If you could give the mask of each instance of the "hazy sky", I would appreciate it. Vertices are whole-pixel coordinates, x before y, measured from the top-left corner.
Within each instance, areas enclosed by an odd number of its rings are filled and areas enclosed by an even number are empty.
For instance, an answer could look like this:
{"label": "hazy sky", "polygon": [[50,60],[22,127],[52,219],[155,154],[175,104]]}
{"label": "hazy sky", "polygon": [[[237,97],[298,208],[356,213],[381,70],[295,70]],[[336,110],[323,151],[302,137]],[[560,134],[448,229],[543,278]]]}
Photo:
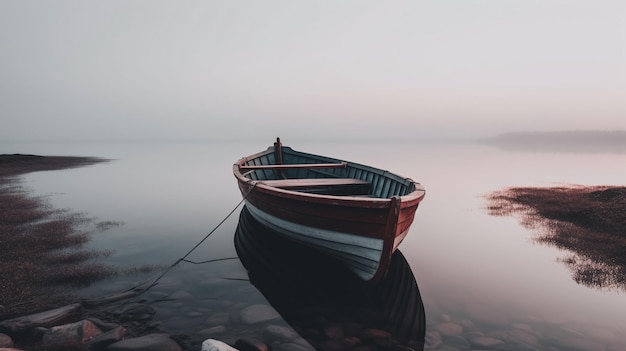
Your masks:
{"label": "hazy sky", "polygon": [[626,1],[527,0],[345,1],[236,1],[159,1],[49,1],[1,0],[0,11],[0,140],[182,139],[241,138],[253,136],[270,139],[280,135],[283,139],[338,137],[424,138],[488,135],[516,130],[626,129]]}

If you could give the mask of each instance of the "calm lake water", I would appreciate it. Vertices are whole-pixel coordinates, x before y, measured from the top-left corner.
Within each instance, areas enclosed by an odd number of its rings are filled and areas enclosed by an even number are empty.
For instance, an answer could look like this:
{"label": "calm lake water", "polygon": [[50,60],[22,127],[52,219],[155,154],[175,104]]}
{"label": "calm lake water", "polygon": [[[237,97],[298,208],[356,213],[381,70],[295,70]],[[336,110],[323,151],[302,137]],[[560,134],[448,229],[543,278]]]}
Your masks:
{"label": "calm lake water", "polygon": [[[483,144],[369,143],[305,142],[285,139],[284,143],[298,150],[328,155],[378,167],[412,178],[426,186],[427,196],[419,209],[410,232],[400,248],[414,274],[424,303],[430,345],[436,347],[441,343],[461,349],[470,349],[456,334],[468,340],[477,335],[487,335],[525,350],[584,350],[626,350],[626,294],[618,289],[592,289],[573,282],[569,269],[558,260],[567,256],[567,252],[533,242],[534,232],[520,224],[518,218],[489,216],[484,209],[486,194],[512,186],[551,186],[567,184],[598,185],[625,185],[626,153],[597,150],[593,153],[558,151],[535,152],[503,149]],[[266,148],[269,142],[79,144],[31,144],[1,145],[3,153],[30,153],[48,155],[99,156],[113,161],[83,168],[30,174],[23,177],[24,185],[34,193],[47,195],[54,206],[84,213],[101,221],[120,221],[124,224],[93,236],[92,247],[116,250],[106,262],[123,267],[139,264],[171,264],[183,255],[220,222],[242,200],[230,167],[237,159]],[[201,265],[184,263],[170,271],[158,289],[174,298],[158,304],[156,319],[173,332],[193,333],[205,327],[199,314],[216,310],[224,300],[267,303],[261,292],[247,281],[248,273],[237,258]],[[189,258],[196,261],[237,257],[233,241],[241,207]],[[99,283],[85,290],[86,296],[119,291],[136,282],[137,277],[121,277],[113,281]],[[229,340],[229,331],[222,332],[221,338]],[[464,328],[459,334],[450,323]]]}

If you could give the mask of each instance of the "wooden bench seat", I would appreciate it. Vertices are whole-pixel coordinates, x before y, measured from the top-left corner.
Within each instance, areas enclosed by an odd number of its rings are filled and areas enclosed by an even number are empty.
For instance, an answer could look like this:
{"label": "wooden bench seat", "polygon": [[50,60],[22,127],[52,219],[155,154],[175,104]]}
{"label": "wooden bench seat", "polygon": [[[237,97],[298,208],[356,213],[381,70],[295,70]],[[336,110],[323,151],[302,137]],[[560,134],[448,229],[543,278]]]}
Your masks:
{"label": "wooden bench seat", "polygon": [[305,179],[290,179],[268,180],[259,181],[262,184],[288,190],[301,191],[319,194],[340,195],[367,195],[369,192],[371,184],[368,182],[363,180],[351,178],[307,178]]}
{"label": "wooden bench seat", "polygon": [[290,179],[270,180],[266,180],[260,181],[264,184],[275,187],[282,188],[297,188],[304,187],[327,186],[359,185],[363,185],[370,184],[366,181],[357,179],[349,178],[307,178],[305,179]]}
{"label": "wooden bench seat", "polygon": [[334,168],[344,168],[348,165],[346,161],[339,163],[327,163],[305,164],[282,164],[260,165],[240,165],[239,168],[241,170],[274,170],[297,169],[305,169]]}

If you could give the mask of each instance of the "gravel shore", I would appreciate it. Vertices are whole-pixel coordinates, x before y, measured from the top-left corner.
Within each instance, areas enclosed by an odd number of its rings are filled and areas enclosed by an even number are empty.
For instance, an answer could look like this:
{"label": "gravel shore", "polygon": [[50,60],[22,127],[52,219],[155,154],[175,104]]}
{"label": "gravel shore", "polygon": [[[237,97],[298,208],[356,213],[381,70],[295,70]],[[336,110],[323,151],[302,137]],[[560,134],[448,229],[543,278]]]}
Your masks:
{"label": "gravel shore", "polygon": [[79,227],[88,220],[81,215],[64,210],[53,209],[47,202],[45,197],[32,195],[25,189],[21,187],[18,176],[29,172],[55,170],[84,166],[107,161],[92,157],[54,157],[16,154],[0,155],[0,243],[0,294],[3,298],[0,308],[0,320],[61,306],[75,299],[73,292],[76,287],[84,286],[96,280],[115,274],[114,269],[101,264],[91,262],[89,259],[108,255],[105,251],[86,250],[83,246],[89,239],[89,234]]}

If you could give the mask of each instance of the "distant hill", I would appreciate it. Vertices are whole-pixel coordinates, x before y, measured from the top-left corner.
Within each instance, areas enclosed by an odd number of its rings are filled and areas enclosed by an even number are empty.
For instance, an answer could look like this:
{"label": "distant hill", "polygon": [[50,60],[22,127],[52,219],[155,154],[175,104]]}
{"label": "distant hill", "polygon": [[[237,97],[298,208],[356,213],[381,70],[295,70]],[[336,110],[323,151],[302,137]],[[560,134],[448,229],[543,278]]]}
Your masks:
{"label": "distant hill", "polygon": [[615,153],[626,153],[626,131],[619,130],[617,131],[569,131],[547,132],[516,132],[501,134],[494,137],[483,140],[485,142],[506,149],[519,151],[548,152],[600,153],[604,152]]}
{"label": "distant hill", "polygon": [[588,142],[595,143],[626,143],[626,131],[559,131],[557,132],[514,132],[502,134],[495,137],[490,140],[497,142],[531,142],[554,143],[590,143]]}

